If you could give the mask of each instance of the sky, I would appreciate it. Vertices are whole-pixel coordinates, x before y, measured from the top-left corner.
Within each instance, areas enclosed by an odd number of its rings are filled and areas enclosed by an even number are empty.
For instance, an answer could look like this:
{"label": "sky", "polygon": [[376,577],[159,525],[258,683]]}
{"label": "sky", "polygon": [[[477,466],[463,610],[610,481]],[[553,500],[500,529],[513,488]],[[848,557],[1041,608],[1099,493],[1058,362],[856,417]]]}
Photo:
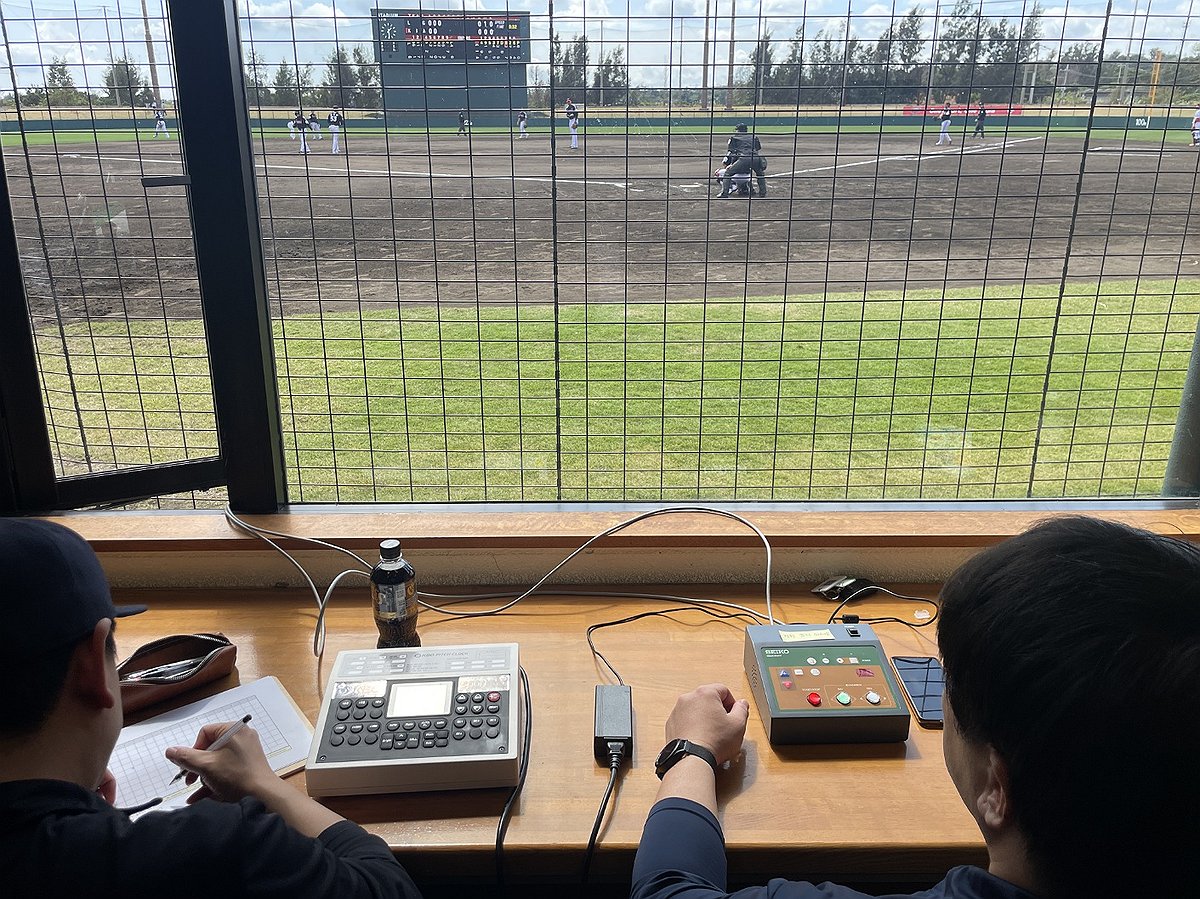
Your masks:
{"label": "sky", "polygon": [[[852,35],[870,41],[917,5],[924,11],[927,36],[948,15],[954,0],[664,0],[560,0],[554,3],[554,29],[566,39],[585,33],[597,51],[625,47],[632,85],[697,85],[701,83],[706,5],[709,11],[711,84],[725,84],[730,48],[730,6],[736,4],[734,65],[744,65],[757,39],[768,33],[777,44],[777,58],[802,22],[810,39],[823,29],[833,31],[848,25]],[[105,6],[91,0],[0,0],[11,63],[0,76],[0,87],[7,87],[13,71],[21,87],[43,83],[42,66],[58,55],[67,58],[77,86],[99,85],[111,56],[124,56],[145,67],[147,56],[140,0],[109,0]],[[318,63],[337,45],[371,44],[370,10],[375,7],[531,12],[532,60],[544,72],[548,56],[549,0],[488,0],[479,4],[437,0],[385,3],[378,0],[244,0],[240,6],[244,55],[251,46],[267,60],[270,75],[281,60]],[[1200,0],[1114,0],[1107,36],[1107,50],[1181,51],[1200,43]],[[1065,44],[1099,41],[1104,33],[1106,0],[1044,0],[1042,56],[1046,57]],[[169,82],[162,0],[146,0],[161,82]],[[985,17],[1018,20],[1031,9],[1035,0],[983,0]]]}

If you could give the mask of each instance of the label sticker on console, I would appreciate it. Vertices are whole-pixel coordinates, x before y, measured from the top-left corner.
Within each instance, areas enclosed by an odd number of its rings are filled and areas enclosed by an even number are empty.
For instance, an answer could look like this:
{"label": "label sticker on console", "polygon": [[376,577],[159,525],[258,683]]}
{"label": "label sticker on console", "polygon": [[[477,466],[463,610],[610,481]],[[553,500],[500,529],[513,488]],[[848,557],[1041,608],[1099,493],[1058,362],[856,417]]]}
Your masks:
{"label": "label sticker on console", "polygon": [[804,642],[826,640],[830,640],[834,639],[833,633],[827,629],[817,629],[813,630],[797,631],[779,630],[779,639],[783,642]]}

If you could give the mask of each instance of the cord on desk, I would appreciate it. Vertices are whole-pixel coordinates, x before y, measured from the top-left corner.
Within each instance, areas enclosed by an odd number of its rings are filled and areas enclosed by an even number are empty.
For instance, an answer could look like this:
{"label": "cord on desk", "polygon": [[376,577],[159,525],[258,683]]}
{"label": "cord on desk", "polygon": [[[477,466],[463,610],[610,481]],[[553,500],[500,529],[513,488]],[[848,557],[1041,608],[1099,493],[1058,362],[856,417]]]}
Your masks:
{"label": "cord on desk", "polygon": [[505,886],[503,860],[503,843],[514,803],[524,786],[528,770],[532,739],[532,705],[527,674],[524,668],[519,665],[519,676],[524,695],[524,710],[525,716],[523,732],[523,749],[519,767],[518,780],[501,812],[497,828],[495,847],[495,864],[498,889],[503,893]]}
{"label": "cord on desk", "polygon": [[591,863],[597,842],[599,832],[615,786],[619,771],[625,758],[625,745],[618,741],[611,741],[607,744],[609,755],[609,763],[610,773],[607,785],[600,803],[589,839],[584,858],[581,873],[581,882],[587,883]]}
{"label": "cord on desk", "polygon": [[827,623],[834,623],[842,609],[860,596],[878,591],[898,599],[928,604],[933,607],[933,612],[929,618],[917,624],[907,620],[892,616],[869,618],[860,616],[859,621],[870,624],[877,623],[899,623],[915,629],[929,626],[936,621],[940,613],[940,605],[934,600],[927,598],[901,594],[875,584],[870,584],[855,591],[840,601],[830,615]]}
{"label": "cord on desk", "polygon": [[618,684],[624,685],[624,681],[614,667],[596,647],[593,640],[593,634],[596,630],[628,623],[652,616],[667,616],[674,613],[692,611],[700,611],[717,619],[730,619],[749,618],[754,622],[756,614],[748,610],[731,613],[723,613],[698,604],[694,604],[687,606],[639,613],[619,619],[593,624],[587,628],[585,636],[593,656],[602,663],[616,679]]}

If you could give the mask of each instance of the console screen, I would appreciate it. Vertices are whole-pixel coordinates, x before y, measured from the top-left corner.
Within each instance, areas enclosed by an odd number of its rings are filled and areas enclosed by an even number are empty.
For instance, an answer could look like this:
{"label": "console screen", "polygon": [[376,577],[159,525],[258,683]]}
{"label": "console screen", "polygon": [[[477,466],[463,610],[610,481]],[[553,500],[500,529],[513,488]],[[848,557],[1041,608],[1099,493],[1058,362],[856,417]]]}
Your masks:
{"label": "console screen", "polygon": [[437,681],[433,682],[398,683],[391,685],[387,713],[388,717],[414,717],[447,715],[450,711],[453,692],[453,681]]}

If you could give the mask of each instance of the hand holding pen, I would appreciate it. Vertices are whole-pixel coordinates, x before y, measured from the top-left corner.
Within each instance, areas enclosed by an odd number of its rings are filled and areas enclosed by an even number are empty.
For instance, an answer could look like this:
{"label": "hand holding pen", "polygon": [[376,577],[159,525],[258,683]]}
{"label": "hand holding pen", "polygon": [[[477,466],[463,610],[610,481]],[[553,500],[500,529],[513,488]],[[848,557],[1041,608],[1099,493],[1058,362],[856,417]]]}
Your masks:
{"label": "hand holding pen", "polygon": [[[235,722],[224,730],[211,744],[203,748],[208,752],[214,752],[226,746],[252,719],[252,714],[247,714],[240,720]],[[186,768],[182,767],[171,781],[172,785],[189,773]]]}

